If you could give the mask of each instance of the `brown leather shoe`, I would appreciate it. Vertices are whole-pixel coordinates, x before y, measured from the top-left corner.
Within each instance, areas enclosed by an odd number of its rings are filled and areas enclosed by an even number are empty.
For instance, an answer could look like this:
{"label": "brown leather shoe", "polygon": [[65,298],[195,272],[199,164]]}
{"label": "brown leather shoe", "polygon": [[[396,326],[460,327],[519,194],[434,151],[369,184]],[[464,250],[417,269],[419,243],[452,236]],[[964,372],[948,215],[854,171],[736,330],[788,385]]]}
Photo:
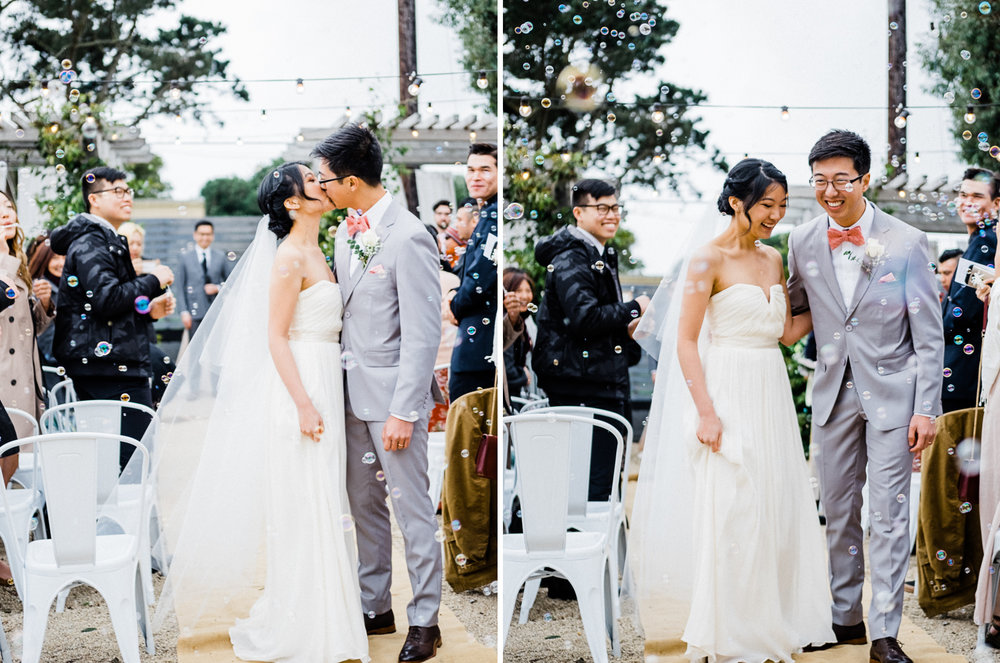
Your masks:
{"label": "brown leather shoe", "polygon": [[403,646],[398,659],[400,663],[417,663],[431,659],[436,655],[437,648],[443,645],[439,627],[435,625],[430,627],[410,626],[406,640]]}
{"label": "brown leather shoe", "polygon": [[804,652],[822,651],[840,645],[860,645],[867,644],[866,632],[864,622],[853,625],[845,626],[836,624],[832,624],[832,629],[836,638],[835,642],[827,643],[815,646],[811,645],[804,648]]}
{"label": "brown leather shoe", "polygon": [[895,637],[887,637],[873,640],[870,652],[870,663],[913,663],[912,659],[907,656],[902,650]]}
{"label": "brown leather shoe", "polygon": [[367,613],[363,616],[367,635],[374,635],[391,634],[396,632],[396,628],[394,622],[394,616],[391,608],[388,612],[377,614],[370,617]]}

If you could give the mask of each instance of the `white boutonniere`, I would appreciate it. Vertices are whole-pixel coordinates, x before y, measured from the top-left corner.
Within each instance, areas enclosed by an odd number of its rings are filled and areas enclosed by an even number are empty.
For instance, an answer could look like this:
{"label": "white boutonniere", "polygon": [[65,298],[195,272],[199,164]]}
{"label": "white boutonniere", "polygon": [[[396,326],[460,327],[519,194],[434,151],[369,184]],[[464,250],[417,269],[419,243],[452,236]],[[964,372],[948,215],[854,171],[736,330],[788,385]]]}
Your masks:
{"label": "white boutonniere", "polygon": [[382,248],[382,243],[374,228],[370,228],[347,240],[348,245],[354,254],[358,256],[361,261],[365,263]]}
{"label": "white boutonniere", "polygon": [[870,275],[873,269],[883,262],[885,257],[886,247],[877,238],[871,238],[866,241],[865,248],[864,259],[862,262],[862,269]]}

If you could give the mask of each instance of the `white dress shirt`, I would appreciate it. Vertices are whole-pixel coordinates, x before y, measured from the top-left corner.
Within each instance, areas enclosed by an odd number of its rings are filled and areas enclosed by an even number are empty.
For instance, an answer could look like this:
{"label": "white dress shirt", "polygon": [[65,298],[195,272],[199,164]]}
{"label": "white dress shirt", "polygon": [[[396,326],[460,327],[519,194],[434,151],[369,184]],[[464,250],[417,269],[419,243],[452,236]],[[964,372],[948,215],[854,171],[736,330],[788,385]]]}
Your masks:
{"label": "white dress shirt", "polygon": [[[375,229],[381,221],[391,202],[393,197],[387,192],[367,211],[359,210],[354,211],[359,215],[366,215],[370,228]],[[358,266],[361,265],[361,260],[355,252],[351,250],[350,265],[350,270],[352,278],[356,273]]]}
{"label": "white dress shirt", "polygon": [[204,249],[199,246],[196,246],[196,250],[199,263],[204,262],[207,270],[211,266],[210,249]]}
{"label": "white dress shirt", "polygon": [[[865,255],[865,245],[860,246],[844,241],[839,247],[831,250],[834,271],[840,288],[845,307],[849,307],[861,274],[861,265]],[[866,208],[860,219],[849,227],[845,228],[841,226],[828,217],[828,227],[838,230],[847,231],[859,226],[865,242],[869,239],[872,228],[874,216],[874,207],[866,200]]]}

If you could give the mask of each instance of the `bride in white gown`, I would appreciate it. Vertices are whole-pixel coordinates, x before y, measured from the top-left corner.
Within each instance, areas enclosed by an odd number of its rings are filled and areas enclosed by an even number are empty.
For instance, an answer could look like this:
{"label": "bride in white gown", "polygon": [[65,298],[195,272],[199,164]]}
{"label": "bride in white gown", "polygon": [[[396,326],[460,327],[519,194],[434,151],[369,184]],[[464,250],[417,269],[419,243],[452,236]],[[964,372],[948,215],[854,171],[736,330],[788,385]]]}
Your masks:
{"label": "bride in white gown", "polygon": [[331,207],[314,174],[304,164],[285,163],[264,177],[257,201],[265,214],[254,240],[204,322],[175,374],[154,426],[144,439],[153,444],[161,535],[154,549],[170,561],[167,585],[157,609],[158,618],[175,611],[182,636],[198,640],[200,623],[236,621],[229,631],[234,653],[243,660],[303,663],[370,660],[359,591],[353,524],[346,493],[343,385],[339,338],[342,322],[342,298],[318,243],[320,216]]}
{"label": "bride in white gown", "polygon": [[[784,176],[768,162],[748,158],[731,170],[719,201],[720,211],[732,217],[726,230],[692,254],[682,287],[674,291],[673,313],[662,325],[676,324],[676,356],[667,330],[648,429],[633,520],[633,582],[640,597],[678,600],[689,609],[683,636],[691,660],[791,663],[792,655],[810,644],[831,641],[831,604],[825,546],[818,521],[786,369],[778,343],[792,344],[811,329],[808,315],[791,318],[780,253],[758,241],[769,237],[786,210],[787,186]],[[707,340],[701,330],[707,318]]]}

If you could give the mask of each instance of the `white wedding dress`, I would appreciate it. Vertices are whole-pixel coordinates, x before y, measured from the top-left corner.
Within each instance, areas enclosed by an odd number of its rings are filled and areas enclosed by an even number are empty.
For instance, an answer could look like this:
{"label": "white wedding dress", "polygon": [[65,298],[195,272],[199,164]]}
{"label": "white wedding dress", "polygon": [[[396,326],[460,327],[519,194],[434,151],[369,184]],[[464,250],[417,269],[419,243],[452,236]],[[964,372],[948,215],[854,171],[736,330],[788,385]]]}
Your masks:
{"label": "white wedding dress", "polygon": [[318,443],[300,433],[296,406],[276,372],[272,371],[269,423],[263,464],[267,469],[263,491],[266,516],[266,576],[264,592],[252,607],[248,618],[239,620],[229,631],[235,654],[243,660],[288,663],[336,662],[351,659],[368,660],[368,644],[362,616],[353,523],[346,494],[346,452],[343,385],[339,338],[342,322],[342,301],[339,287],[333,282],[319,282],[300,292],[290,328],[290,344],[304,388],[322,417],[325,430]]}
{"label": "white wedding dress", "polygon": [[684,409],[684,433],[693,475],[693,572],[689,616],[683,636],[689,658],[754,663],[777,661],[791,663],[793,655],[809,644],[833,641],[826,547],[818,520],[785,364],[777,340],[782,334],[786,310],[784,290],[778,283],[767,292],[753,284],[735,284],[711,296],[706,315],[710,340],[703,357],[706,385],[723,427],[720,452],[714,453],[695,439],[697,416],[690,402]]}

